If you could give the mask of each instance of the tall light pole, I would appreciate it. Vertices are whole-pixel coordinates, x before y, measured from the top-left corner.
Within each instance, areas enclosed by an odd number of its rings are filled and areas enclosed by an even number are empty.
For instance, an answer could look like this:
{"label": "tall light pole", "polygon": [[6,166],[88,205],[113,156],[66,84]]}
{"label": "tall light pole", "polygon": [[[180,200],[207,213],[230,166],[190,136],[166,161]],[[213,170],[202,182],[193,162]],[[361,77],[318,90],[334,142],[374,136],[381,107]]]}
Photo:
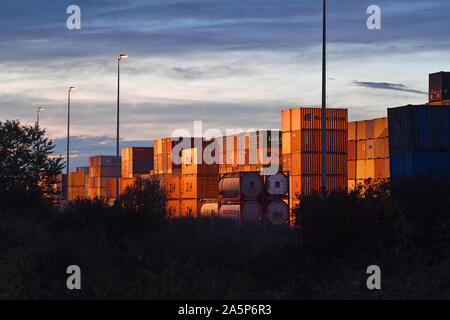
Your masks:
{"label": "tall light pole", "polygon": [[39,128],[39,121],[40,111],[43,111],[47,109],[39,107],[38,109],[37,107],[37,115],[36,128]]}
{"label": "tall light pole", "polygon": [[117,127],[116,148],[116,199],[118,199],[119,195],[119,121],[120,99],[120,63],[123,58],[127,58],[129,56],[126,54],[120,54],[118,58],[118,73],[117,94]]}
{"label": "tall light pole", "polygon": [[322,92],[321,127],[321,182],[321,188],[322,196],[324,197],[326,193],[326,48],[327,32],[326,25],[327,1],[323,0],[323,37],[322,60]]}
{"label": "tall light pole", "polygon": [[70,140],[70,103],[71,91],[76,87],[69,87],[68,92],[68,113],[67,132],[67,148],[66,159],[67,157],[66,164],[66,193],[66,200],[69,200],[68,194],[69,188],[69,160]]}

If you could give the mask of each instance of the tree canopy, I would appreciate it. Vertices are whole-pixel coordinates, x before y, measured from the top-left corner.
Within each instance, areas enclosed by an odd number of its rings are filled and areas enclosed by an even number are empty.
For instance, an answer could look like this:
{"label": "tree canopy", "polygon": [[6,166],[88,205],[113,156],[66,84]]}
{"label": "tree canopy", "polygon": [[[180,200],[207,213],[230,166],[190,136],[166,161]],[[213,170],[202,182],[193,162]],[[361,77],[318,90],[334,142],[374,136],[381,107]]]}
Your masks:
{"label": "tree canopy", "polygon": [[3,122],[0,121],[0,208],[11,207],[28,204],[45,199],[49,200],[53,199],[56,193],[53,186],[56,181],[56,176],[61,173],[65,163],[61,157],[53,157],[54,144],[49,138],[45,137],[45,130],[34,126],[27,125],[23,125],[17,120],[7,120]]}

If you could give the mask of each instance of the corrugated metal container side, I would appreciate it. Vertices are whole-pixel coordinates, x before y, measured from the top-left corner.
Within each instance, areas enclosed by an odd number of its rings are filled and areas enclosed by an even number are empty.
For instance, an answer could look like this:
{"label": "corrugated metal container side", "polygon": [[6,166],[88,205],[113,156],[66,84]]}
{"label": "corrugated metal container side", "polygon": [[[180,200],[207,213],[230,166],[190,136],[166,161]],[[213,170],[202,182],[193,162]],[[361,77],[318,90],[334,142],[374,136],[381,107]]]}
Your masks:
{"label": "corrugated metal container side", "polygon": [[170,218],[171,217],[180,217],[181,215],[181,200],[177,199],[171,199],[166,201],[166,211]]}
{"label": "corrugated metal container side", "polygon": [[353,141],[357,139],[356,134],[356,122],[353,121],[348,123],[348,139],[349,141]]}
{"label": "corrugated metal container side", "polygon": [[386,117],[382,118],[380,118],[374,119],[374,138],[381,138],[388,137],[388,118]]}
{"label": "corrugated metal container side", "polygon": [[187,217],[188,216],[196,218],[200,215],[201,203],[203,202],[199,199],[182,199],[181,202],[181,208],[180,213],[181,211],[181,216]]}
{"label": "corrugated metal container side", "polygon": [[374,137],[374,120],[367,120],[366,123],[366,138],[369,139],[373,139]]}
{"label": "corrugated metal container side", "polygon": [[367,148],[366,149],[367,140],[361,140],[357,141],[357,150],[356,148],[357,156],[357,160],[363,160],[367,158],[366,152]]}
{"label": "corrugated metal container side", "polygon": [[388,108],[389,134],[389,143],[390,153],[418,152],[429,151],[450,151],[450,108],[443,106],[404,106],[406,107]]}
{"label": "corrugated metal container side", "polygon": [[353,180],[356,179],[356,161],[354,160],[349,160],[348,163],[348,178],[349,180]]}
{"label": "corrugated metal container side", "polygon": [[414,153],[394,153],[390,155],[390,174],[392,179],[396,179],[403,176],[423,176],[426,178],[433,178],[439,180],[448,180],[450,177],[450,152],[418,152]]}
{"label": "corrugated metal container side", "polygon": [[357,140],[363,140],[367,139],[367,120],[363,120],[361,121],[357,121],[356,124],[356,132]]}
{"label": "corrugated metal container side", "polygon": [[183,175],[181,179],[182,184],[181,185],[182,198],[187,198],[185,199],[194,198],[218,198],[218,176],[209,176],[187,175]]}
{"label": "corrugated metal container side", "polygon": [[[290,131],[294,131],[304,129],[321,129],[321,108],[294,108],[296,109],[282,110],[282,118],[290,118]],[[337,108],[327,108],[326,113],[327,120],[326,125],[327,129],[339,129],[346,130],[348,129],[347,114],[347,109]],[[285,123],[285,127],[287,126]]]}

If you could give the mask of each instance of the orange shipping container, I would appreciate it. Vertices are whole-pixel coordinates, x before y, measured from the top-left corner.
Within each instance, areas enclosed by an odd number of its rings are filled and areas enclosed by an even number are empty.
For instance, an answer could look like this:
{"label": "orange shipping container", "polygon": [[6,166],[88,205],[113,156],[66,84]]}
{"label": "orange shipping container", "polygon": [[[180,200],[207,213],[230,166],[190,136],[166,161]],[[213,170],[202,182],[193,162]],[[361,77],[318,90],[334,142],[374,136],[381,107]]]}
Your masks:
{"label": "orange shipping container", "polygon": [[[186,149],[182,151],[182,175],[188,174],[213,175],[217,176],[218,172],[218,164],[206,164],[203,158],[202,150],[199,148],[193,148],[191,149]],[[213,161],[215,159],[210,159]]]}
{"label": "orange shipping container", "polygon": [[375,164],[375,170],[374,175],[375,179],[381,179],[385,178],[384,174],[385,170],[385,159],[375,159],[374,166]]}
{"label": "orange shipping container", "polygon": [[366,153],[366,146],[367,140],[360,140],[358,141],[357,142],[357,150],[356,148],[357,156],[357,160],[363,160],[367,158]]}
{"label": "orange shipping container", "polygon": [[356,160],[356,179],[367,179],[366,170],[366,160]]}
{"label": "orange shipping container", "polygon": [[353,121],[348,123],[348,140],[351,141],[356,140],[356,122]]}
{"label": "orange shipping container", "polygon": [[301,152],[301,131],[299,130],[297,131],[295,131],[291,132],[291,136],[290,141],[291,145],[290,150],[292,153],[299,152]]}
{"label": "orange shipping container", "polygon": [[366,143],[366,158],[369,159],[373,159],[375,156],[375,149],[374,140],[372,139],[368,139]]}
{"label": "orange shipping container", "polygon": [[69,200],[82,199],[86,198],[86,188],[83,184],[83,186],[69,186],[68,194],[69,198]]}
{"label": "orange shipping container", "polygon": [[368,159],[366,162],[366,179],[370,178],[373,179],[374,179],[375,175],[375,168],[374,159]]}
{"label": "orange shipping container", "polygon": [[[326,151],[333,153],[347,153],[347,132],[344,130],[326,130]],[[317,129],[312,130],[306,129],[301,131],[301,149],[296,146],[297,152],[321,152],[321,130]],[[294,149],[294,145],[292,148]]]}
{"label": "orange shipping container", "polygon": [[388,118],[386,117],[382,118],[380,118],[374,119],[374,138],[387,137],[388,137]]}
{"label": "orange shipping container", "polygon": [[291,131],[291,125],[290,110],[283,110],[282,113],[282,132],[286,132]]}
{"label": "orange shipping container", "polygon": [[357,121],[356,124],[356,132],[357,140],[363,140],[367,139],[367,127],[366,125],[367,121],[365,120],[361,120],[363,121]]}
{"label": "orange shipping container", "polygon": [[173,200],[167,200],[166,205],[166,211],[170,218],[171,217],[180,217],[181,215],[181,200],[177,199],[178,200],[171,199]]}
{"label": "orange shipping container", "polygon": [[[290,131],[294,131],[304,129],[321,129],[321,108],[294,108],[296,109],[283,110],[286,112],[282,112],[282,118],[286,118],[290,117],[291,122]],[[347,117],[347,109],[331,108],[326,109],[326,115],[327,119],[326,123],[327,129],[342,129],[347,130],[348,126]]]}
{"label": "orange shipping container", "polygon": [[369,139],[373,139],[374,137],[374,120],[367,120],[366,123],[366,138]]}
{"label": "orange shipping container", "polygon": [[290,197],[296,199],[299,194],[300,196],[301,190],[301,176],[299,175],[290,175]]}
{"label": "orange shipping container", "polygon": [[292,168],[292,155],[288,155],[284,154],[282,158],[282,170],[291,172]]}
{"label": "orange shipping container", "polygon": [[283,132],[282,135],[282,154],[287,154],[291,153],[291,132]]}
{"label": "orange shipping container", "polygon": [[385,152],[384,139],[382,138],[378,138],[374,140],[374,157],[377,158],[385,158]]}
{"label": "orange shipping container", "polygon": [[182,197],[187,199],[190,198],[218,198],[218,175],[213,176],[183,175],[181,179],[182,183],[182,188],[181,186],[182,193]]}
{"label": "orange shipping container", "polygon": [[195,218],[199,216],[200,214],[201,204],[201,200],[199,199],[182,199],[181,202],[181,215],[184,216],[191,216]]}
{"label": "orange shipping container", "polygon": [[354,160],[349,160],[348,163],[348,179],[356,179],[356,161]]}
{"label": "orange shipping container", "polygon": [[181,176],[176,174],[163,174],[162,177],[163,187],[166,192],[168,200],[169,199],[179,199],[181,196]]}
{"label": "orange shipping container", "polygon": [[348,144],[348,159],[351,160],[356,160],[356,141],[349,141]]}
{"label": "orange shipping container", "polygon": [[69,187],[74,186],[85,186],[86,182],[86,174],[83,172],[70,172],[69,175]]}

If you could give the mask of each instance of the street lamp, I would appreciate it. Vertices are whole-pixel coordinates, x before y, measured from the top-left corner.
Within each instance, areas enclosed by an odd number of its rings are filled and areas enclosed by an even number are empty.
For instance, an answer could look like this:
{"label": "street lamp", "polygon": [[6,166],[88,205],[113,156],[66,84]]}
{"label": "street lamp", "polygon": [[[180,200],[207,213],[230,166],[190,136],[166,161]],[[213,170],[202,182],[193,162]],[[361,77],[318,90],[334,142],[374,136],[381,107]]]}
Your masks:
{"label": "street lamp", "polygon": [[118,199],[119,193],[119,120],[120,90],[120,62],[123,58],[127,58],[129,56],[126,54],[120,54],[118,58],[118,73],[117,94],[117,127],[116,148],[116,199]]}
{"label": "street lamp", "polygon": [[37,107],[37,117],[36,128],[39,128],[39,119],[40,111],[43,111],[47,109],[39,107],[38,109]]}
{"label": "street lamp", "polygon": [[67,132],[67,152],[66,156],[67,160],[66,161],[66,200],[69,200],[68,194],[69,188],[69,156],[70,138],[69,140],[70,134],[70,102],[71,92],[75,87],[71,86],[73,87],[69,87],[68,92],[68,113]]}
{"label": "street lamp", "polygon": [[322,59],[322,98],[321,121],[321,183],[321,193],[323,197],[325,197],[326,191],[326,43],[327,35],[326,22],[327,4],[326,0],[323,0],[323,36]]}

